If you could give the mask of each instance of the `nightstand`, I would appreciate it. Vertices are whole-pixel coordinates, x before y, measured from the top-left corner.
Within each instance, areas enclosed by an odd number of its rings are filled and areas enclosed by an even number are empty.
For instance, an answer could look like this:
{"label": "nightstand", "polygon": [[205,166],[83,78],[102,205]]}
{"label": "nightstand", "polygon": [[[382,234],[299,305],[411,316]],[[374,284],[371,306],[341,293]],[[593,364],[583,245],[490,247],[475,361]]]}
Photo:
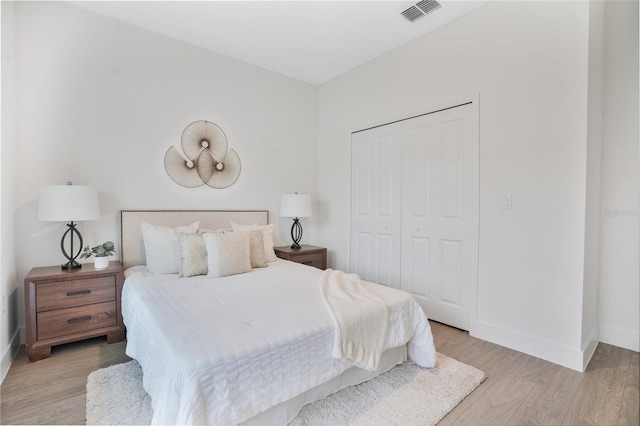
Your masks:
{"label": "nightstand", "polygon": [[118,262],[110,262],[109,267],[102,269],[95,269],[92,263],[83,264],[80,269],[67,271],[58,266],[32,268],[25,278],[25,312],[27,332],[26,350],[31,362],[50,357],[52,346],[105,335],[109,344],[124,340],[125,330],[121,314],[121,295],[124,278],[122,265]]}
{"label": "nightstand", "polygon": [[274,247],[275,254],[279,258],[315,267],[324,270],[327,266],[327,249],[325,248],[309,245],[301,245],[301,248],[294,250],[287,246],[281,247]]}

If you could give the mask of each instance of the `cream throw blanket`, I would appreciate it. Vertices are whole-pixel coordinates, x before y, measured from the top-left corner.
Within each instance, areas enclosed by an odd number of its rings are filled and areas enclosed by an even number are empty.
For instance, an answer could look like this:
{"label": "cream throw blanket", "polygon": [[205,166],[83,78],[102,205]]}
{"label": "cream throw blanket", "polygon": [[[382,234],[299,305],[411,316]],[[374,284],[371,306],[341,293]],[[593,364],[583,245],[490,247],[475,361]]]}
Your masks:
{"label": "cream throw blanket", "polygon": [[336,326],[335,340],[332,357],[344,360],[366,370],[373,371],[377,369],[381,354],[386,348],[389,314],[387,307],[383,300],[365,287],[361,282],[359,276],[355,274],[347,274],[342,271],[327,269],[323,273],[320,279],[320,287],[323,298],[331,312]]}

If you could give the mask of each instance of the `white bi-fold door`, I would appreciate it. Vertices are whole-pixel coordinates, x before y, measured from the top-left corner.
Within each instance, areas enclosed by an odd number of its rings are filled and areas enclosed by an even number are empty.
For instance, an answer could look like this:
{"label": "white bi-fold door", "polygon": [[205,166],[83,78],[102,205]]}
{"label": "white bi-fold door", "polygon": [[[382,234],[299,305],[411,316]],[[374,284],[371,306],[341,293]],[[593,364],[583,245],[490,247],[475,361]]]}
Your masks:
{"label": "white bi-fold door", "polygon": [[478,163],[472,103],[352,134],[352,187],[351,262],[352,270],[368,280],[402,289],[413,295],[431,319],[463,329],[469,330],[472,295],[472,283],[475,278],[475,259],[477,212]]}

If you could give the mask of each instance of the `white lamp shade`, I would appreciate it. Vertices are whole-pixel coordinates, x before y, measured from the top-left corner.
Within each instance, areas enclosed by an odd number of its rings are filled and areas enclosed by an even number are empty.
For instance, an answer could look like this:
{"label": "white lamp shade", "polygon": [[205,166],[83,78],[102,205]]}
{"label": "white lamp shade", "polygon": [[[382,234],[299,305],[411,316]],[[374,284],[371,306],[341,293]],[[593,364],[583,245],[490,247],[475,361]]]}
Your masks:
{"label": "white lamp shade", "polygon": [[311,205],[310,196],[306,194],[283,194],[281,200],[280,216],[292,218],[311,217]]}
{"label": "white lamp shade", "polygon": [[99,208],[97,191],[93,188],[87,186],[65,185],[49,185],[41,188],[40,193],[38,219],[44,221],[66,221],[70,222],[75,221],[91,220],[99,218]]}

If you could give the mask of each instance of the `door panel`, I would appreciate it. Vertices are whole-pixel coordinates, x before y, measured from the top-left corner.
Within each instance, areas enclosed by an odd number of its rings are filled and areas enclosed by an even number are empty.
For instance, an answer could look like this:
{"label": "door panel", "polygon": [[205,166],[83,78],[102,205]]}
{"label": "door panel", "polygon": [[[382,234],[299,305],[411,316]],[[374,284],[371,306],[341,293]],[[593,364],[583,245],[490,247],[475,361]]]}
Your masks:
{"label": "door panel", "polygon": [[429,278],[430,264],[430,239],[421,237],[411,237],[411,251],[405,254],[409,257],[411,265],[411,275],[405,279],[401,280],[403,290],[418,296],[428,297],[430,280]]}
{"label": "door panel", "polygon": [[440,240],[441,258],[441,301],[456,305],[461,303],[462,279],[461,269],[462,263],[462,241]]}
{"label": "door panel", "polygon": [[370,252],[371,242],[370,244],[371,236],[369,232],[356,232],[355,235],[355,255],[352,259],[352,271],[357,274],[363,279],[367,280],[371,280],[369,275],[370,261]]}
{"label": "door panel", "polygon": [[461,156],[462,150],[462,120],[453,120],[440,124],[440,131],[438,143],[438,149],[440,153],[439,163],[440,169],[440,180],[441,184],[440,197],[441,213],[443,217],[454,218],[460,218],[461,212],[462,190],[462,160]]}

